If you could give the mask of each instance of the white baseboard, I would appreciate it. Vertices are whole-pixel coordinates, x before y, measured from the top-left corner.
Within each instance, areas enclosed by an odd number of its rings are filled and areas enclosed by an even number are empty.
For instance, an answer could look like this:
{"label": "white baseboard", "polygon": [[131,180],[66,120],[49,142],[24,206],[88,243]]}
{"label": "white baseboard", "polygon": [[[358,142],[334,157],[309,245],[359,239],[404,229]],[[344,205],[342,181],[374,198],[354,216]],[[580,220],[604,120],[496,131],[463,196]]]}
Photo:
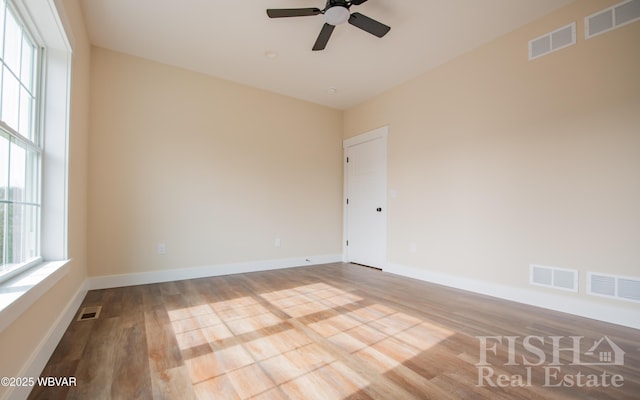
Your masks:
{"label": "white baseboard", "polygon": [[499,298],[525,304],[584,317],[637,329],[640,329],[640,311],[622,307],[618,307],[578,298],[545,292],[539,292],[534,290],[503,285],[490,282],[455,276],[431,271],[419,268],[388,263],[383,271],[428,282]]}
{"label": "white baseboard", "polygon": [[129,286],[209,277],[242,273],[307,266],[339,262],[342,262],[342,254],[330,254],[317,256],[249,262],[236,263],[160,271],[102,276],[88,278],[88,289],[90,290]]}
{"label": "white baseboard", "polygon": [[[42,372],[47,363],[77,312],[87,292],[86,281],[80,287],[62,311],[56,320],[33,351],[22,370],[17,376],[22,377],[32,377],[37,378]],[[29,395],[33,387],[10,387],[4,395],[2,399],[26,399]]]}

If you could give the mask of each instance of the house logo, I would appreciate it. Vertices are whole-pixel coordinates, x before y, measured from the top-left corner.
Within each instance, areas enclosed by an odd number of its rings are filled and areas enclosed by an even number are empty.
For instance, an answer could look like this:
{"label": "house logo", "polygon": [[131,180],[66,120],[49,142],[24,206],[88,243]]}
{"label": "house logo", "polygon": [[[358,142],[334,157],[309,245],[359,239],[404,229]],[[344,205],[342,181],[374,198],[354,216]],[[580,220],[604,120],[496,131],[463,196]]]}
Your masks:
{"label": "house logo", "polygon": [[594,342],[594,344],[588,351],[584,353],[584,359],[581,359],[580,365],[624,365],[624,357],[625,353],[619,346],[606,336],[603,336],[602,338]]}

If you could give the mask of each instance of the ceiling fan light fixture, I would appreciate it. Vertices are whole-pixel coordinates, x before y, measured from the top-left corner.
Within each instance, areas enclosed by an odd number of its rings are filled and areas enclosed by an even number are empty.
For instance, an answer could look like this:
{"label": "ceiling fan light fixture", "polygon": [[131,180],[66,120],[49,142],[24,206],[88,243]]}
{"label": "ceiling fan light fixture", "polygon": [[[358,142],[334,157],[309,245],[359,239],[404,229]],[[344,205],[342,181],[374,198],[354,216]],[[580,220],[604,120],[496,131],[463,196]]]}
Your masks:
{"label": "ceiling fan light fixture", "polygon": [[346,22],[349,20],[350,14],[349,10],[345,7],[341,6],[333,6],[325,11],[324,15],[325,19],[328,24],[336,26]]}

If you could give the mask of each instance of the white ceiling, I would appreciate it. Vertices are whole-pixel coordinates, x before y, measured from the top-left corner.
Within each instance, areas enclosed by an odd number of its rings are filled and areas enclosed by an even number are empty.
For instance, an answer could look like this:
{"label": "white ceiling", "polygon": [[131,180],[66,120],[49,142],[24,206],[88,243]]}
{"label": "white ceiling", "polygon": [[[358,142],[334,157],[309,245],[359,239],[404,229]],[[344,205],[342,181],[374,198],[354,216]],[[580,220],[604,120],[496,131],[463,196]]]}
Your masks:
{"label": "white ceiling", "polygon": [[[390,26],[391,30],[384,38],[378,38],[348,24],[337,26],[325,51],[313,52],[311,49],[324,22],[323,15],[289,18],[271,19],[266,16],[266,8],[324,8],[325,0],[81,0],[91,41],[94,45],[180,67],[340,109],[351,107],[540,17],[570,2],[565,0],[371,0],[359,6],[352,5],[351,12],[359,12]],[[278,53],[274,60],[265,56],[270,52]],[[330,94],[329,87],[336,87],[336,93]]]}

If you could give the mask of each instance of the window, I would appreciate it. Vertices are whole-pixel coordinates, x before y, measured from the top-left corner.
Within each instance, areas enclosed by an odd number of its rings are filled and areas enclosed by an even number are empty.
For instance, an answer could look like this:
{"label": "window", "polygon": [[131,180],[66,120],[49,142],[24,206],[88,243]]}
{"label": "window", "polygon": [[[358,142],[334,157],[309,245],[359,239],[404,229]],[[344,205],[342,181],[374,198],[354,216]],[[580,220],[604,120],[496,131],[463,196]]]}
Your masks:
{"label": "window", "polygon": [[9,278],[40,259],[40,176],[42,155],[41,138],[38,121],[39,59],[40,52],[28,30],[9,0],[0,0],[0,196],[0,281]]}
{"label": "window", "polygon": [[0,0],[0,333],[70,271],[68,248],[68,189],[71,68],[73,56],[72,36],[65,13],[62,0]]}

